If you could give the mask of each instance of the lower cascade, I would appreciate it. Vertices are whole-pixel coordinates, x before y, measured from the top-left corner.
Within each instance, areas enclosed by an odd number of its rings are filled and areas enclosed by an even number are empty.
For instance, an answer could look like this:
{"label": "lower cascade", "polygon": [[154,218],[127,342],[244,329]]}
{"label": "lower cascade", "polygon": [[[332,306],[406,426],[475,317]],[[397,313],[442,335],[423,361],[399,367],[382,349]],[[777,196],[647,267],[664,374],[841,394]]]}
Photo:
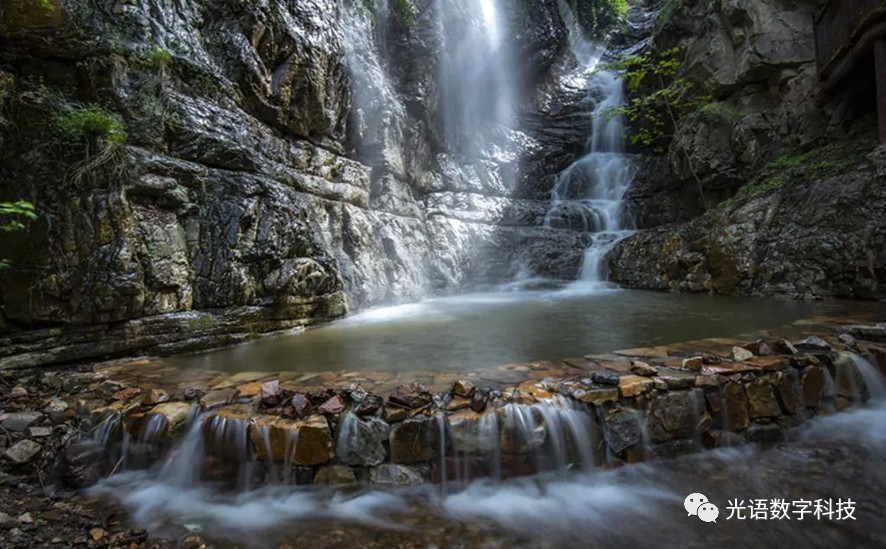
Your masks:
{"label": "lower cascade", "polygon": [[[618,380],[622,395],[633,395],[625,380],[646,391],[660,382],[663,392],[649,403],[619,395],[619,388],[608,385],[605,371],[554,386],[528,381],[508,391],[487,392],[457,384],[452,393],[430,396],[421,385],[403,388],[421,407],[385,407],[385,414],[363,412],[373,397],[352,389],[346,398],[334,396],[320,406],[326,414],[295,419],[243,403],[229,404],[215,410],[201,411],[201,405],[167,401],[139,415],[97,411],[100,418],[92,443],[101,447],[114,473],[149,469],[158,481],[183,488],[214,485],[241,492],[261,486],[327,483],[415,484],[430,480],[441,485],[444,494],[459,492],[478,479],[500,482],[508,478],[547,473],[558,475],[610,467],[624,461],[640,461],[672,452],[683,453],[725,441],[727,446],[742,440],[730,431],[746,429],[747,418],[798,414],[804,403],[792,402],[783,391],[787,373],[704,387],[685,389],[695,377],[661,367],[652,378],[634,375]],[[879,407],[886,396],[884,380],[875,365],[856,353],[832,353],[829,367],[807,366],[797,389],[805,391],[807,377],[820,379],[821,402],[805,402],[806,408],[833,409],[836,399]],[[757,436],[774,436],[782,429],[760,424]],[[744,401],[733,398],[736,386],[748,395]],[[298,393],[293,399],[311,407]],[[741,402],[751,410],[733,408]],[[393,402],[408,401],[393,394]]]}
{"label": "lower cascade", "polygon": [[[529,381],[503,391],[487,391],[460,380],[448,393],[432,394],[419,385],[398,387],[384,403],[355,387],[336,395],[290,394],[276,382],[264,383],[259,398],[208,408],[210,392],[195,402],[162,402],[145,413],[99,409],[91,445],[99,447],[106,469],[89,495],[120,501],[132,514],[133,519],[158,531],[204,530],[247,545],[253,532],[272,537],[292,529],[292,520],[332,520],[397,532],[399,516],[424,516],[429,525],[438,520],[485,520],[513,532],[548,536],[569,546],[578,534],[600,540],[615,532],[635,539],[601,517],[613,515],[646,517],[661,528],[657,513],[683,499],[667,481],[698,474],[697,468],[731,464],[728,489],[736,490],[763,462],[774,468],[789,463],[775,450],[752,450],[747,442],[768,443],[789,440],[798,447],[829,448],[836,443],[860,445],[860,451],[886,456],[886,441],[875,425],[883,419],[886,394],[883,376],[873,362],[857,353],[826,350],[821,339],[810,338],[794,345],[805,350],[779,363],[780,354],[754,357],[769,369],[743,370],[742,378],[718,384],[698,383],[738,365],[710,360],[698,373],[633,360],[635,374],[618,376],[613,370],[596,370],[587,378],[550,383]],[[757,341],[746,346],[758,350],[783,344],[788,352],[797,352],[791,343]],[[315,400],[317,413],[299,416]],[[650,462],[644,468],[620,467],[642,461]],[[681,526],[673,534],[683,539],[689,534]],[[836,414],[837,409],[855,405],[854,410]]]}

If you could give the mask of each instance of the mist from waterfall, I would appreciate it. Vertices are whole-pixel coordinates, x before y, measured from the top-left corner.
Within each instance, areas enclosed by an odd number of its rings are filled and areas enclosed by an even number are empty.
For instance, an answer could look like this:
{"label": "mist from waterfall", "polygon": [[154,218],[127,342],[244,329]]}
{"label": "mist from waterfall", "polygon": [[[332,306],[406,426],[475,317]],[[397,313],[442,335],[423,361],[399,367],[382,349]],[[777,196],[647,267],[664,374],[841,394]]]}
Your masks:
{"label": "mist from waterfall", "polygon": [[342,31],[344,35],[345,59],[352,80],[351,87],[353,106],[352,129],[361,159],[372,164],[387,163],[402,167],[402,159],[390,157],[399,150],[395,145],[402,139],[404,122],[407,116],[406,110],[397,93],[386,69],[386,58],[387,22],[390,16],[389,0],[375,0],[371,9],[358,2],[342,1]]}
{"label": "mist from waterfall", "polygon": [[602,263],[606,255],[619,241],[633,233],[633,225],[624,212],[623,199],[635,172],[635,167],[624,151],[624,119],[612,112],[624,103],[623,82],[615,71],[597,68],[605,49],[586,38],[576,22],[567,4],[561,0],[559,4],[562,16],[570,28],[570,46],[582,73],[592,73],[588,79],[589,93],[597,102],[592,112],[592,133],[586,144],[587,154],[557,175],[552,193],[552,206],[545,218],[545,224],[550,227],[588,232],[592,240],[584,255],[579,277],[581,281],[605,285],[606,273]]}
{"label": "mist from waterfall", "polygon": [[495,141],[515,125],[516,79],[511,46],[506,38],[507,30],[500,3],[507,0],[445,0],[437,3],[435,8],[443,42],[439,58],[440,98],[440,115],[445,138],[453,151],[470,159],[486,156],[491,141]]}

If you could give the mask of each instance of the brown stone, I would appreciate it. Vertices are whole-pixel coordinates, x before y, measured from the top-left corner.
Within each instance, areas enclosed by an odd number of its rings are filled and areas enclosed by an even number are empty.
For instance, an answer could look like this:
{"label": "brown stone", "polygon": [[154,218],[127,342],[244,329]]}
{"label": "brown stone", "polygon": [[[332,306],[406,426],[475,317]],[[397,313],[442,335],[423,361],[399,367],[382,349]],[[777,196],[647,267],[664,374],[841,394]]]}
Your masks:
{"label": "brown stone", "polygon": [[297,393],[292,397],[291,402],[292,414],[295,419],[301,419],[309,416],[314,413],[314,409],[309,399],[303,393]]}
{"label": "brown stone", "polygon": [[325,415],[334,417],[339,415],[343,412],[345,407],[344,403],[340,397],[337,394],[326,401],[318,407],[318,412],[319,412]]}
{"label": "brown stone", "polygon": [[744,388],[740,383],[730,382],[724,386],[725,428],[732,431],[738,431],[746,428],[749,422],[748,401]]}
{"label": "brown stone", "polygon": [[283,392],[279,380],[274,380],[262,384],[260,394],[261,404],[266,407],[273,407],[279,405],[283,399]]}
{"label": "brown stone", "polygon": [[199,401],[202,408],[206,410],[210,410],[232,403],[239,393],[237,389],[233,387],[211,391],[202,396]]}
{"label": "brown stone", "polygon": [[314,484],[338,485],[356,484],[356,476],[354,470],[350,467],[342,465],[324,466],[318,470],[314,478]]}
{"label": "brown stone", "polygon": [[794,355],[798,353],[797,348],[793,344],[786,340],[778,340],[770,343],[770,347],[774,352],[779,354]]}
{"label": "brown stone", "polygon": [[771,371],[784,370],[790,366],[790,359],[780,356],[758,356],[750,359],[746,362],[765,371]]}
{"label": "brown stone", "polygon": [[477,413],[483,412],[487,406],[488,399],[487,395],[477,390],[473,395],[470,400],[470,409]]}
{"label": "brown stone", "polygon": [[448,411],[455,411],[462,410],[468,408],[470,404],[470,400],[466,398],[456,395],[454,395],[450,401],[446,404],[445,409]]}
{"label": "brown stone", "polygon": [[396,406],[386,406],[384,409],[384,419],[389,423],[394,423],[402,421],[410,417],[411,413],[409,409]]}
{"label": "brown stone", "polygon": [[694,386],[702,388],[715,387],[720,386],[726,383],[726,378],[724,376],[717,374],[711,375],[700,375],[695,377],[694,382]]}
{"label": "brown stone", "polygon": [[776,398],[773,388],[768,379],[764,378],[760,378],[745,386],[748,403],[748,413],[750,419],[769,418],[776,417],[781,414],[781,409]]}
{"label": "brown stone", "polygon": [[835,373],[835,387],[837,395],[851,400],[858,401],[862,399],[867,392],[867,386],[857,367],[849,354],[845,353],[839,353],[834,361]]}
{"label": "brown stone", "polygon": [[165,389],[159,388],[154,388],[149,391],[145,396],[143,402],[146,405],[154,405],[162,403],[169,401],[170,397],[168,393]]}
{"label": "brown stone", "polygon": [[262,386],[264,385],[262,382],[256,381],[237,386],[238,391],[240,396],[245,397],[255,397],[261,395]]}
{"label": "brown stone", "polygon": [[715,414],[719,414],[723,408],[723,395],[721,391],[717,389],[718,390],[705,390],[705,398],[707,406],[711,413]]}
{"label": "brown stone", "polygon": [[599,406],[607,403],[616,402],[619,397],[619,389],[612,387],[603,387],[599,388],[592,388],[584,391],[580,391],[575,397],[582,402]]}
{"label": "brown stone", "polygon": [[693,374],[677,370],[665,369],[660,369],[658,372],[659,377],[665,381],[668,387],[668,388],[677,390],[690,388],[694,386],[696,376]]}
{"label": "brown stone", "polygon": [[704,375],[725,375],[748,372],[759,371],[759,368],[747,364],[731,362],[721,362],[720,364],[714,365],[706,365],[702,367],[701,372]]}
{"label": "brown stone", "polygon": [[552,395],[550,391],[545,385],[533,380],[527,380],[518,385],[515,392],[517,397],[522,400],[536,401],[541,400],[546,400],[552,398]]}
{"label": "brown stone", "polygon": [[414,409],[427,405],[431,402],[431,398],[426,389],[421,383],[414,383],[409,385],[398,385],[389,397],[390,402],[403,407]]}
{"label": "brown stone", "polygon": [[370,394],[365,397],[355,406],[354,411],[358,416],[365,416],[374,414],[382,407],[383,403],[382,399],[379,396]]}
{"label": "brown stone", "polygon": [[474,384],[468,380],[460,379],[453,384],[452,392],[456,395],[465,398],[470,398],[475,388]]}
{"label": "brown stone", "polygon": [[650,436],[653,442],[664,442],[676,439],[690,438],[695,432],[701,410],[701,392],[698,388],[692,391],[677,391],[664,394],[653,400],[650,406],[647,421]]}
{"label": "brown stone", "polygon": [[799,410],[801,406],[799,391],[798,375],[795,370],[790,370],[786,372],[778,372],[776,375],[777,396],[784,412],[790,414],[796,414]]}
{"label": "brown stone", "polygon": [[122,389],[116,392],[112,395],[112,399],[117,401],[130,399],[138,395],[142,392],[142,389],[137,387],[131,387],[129,388]]}
{"label": "brown stone", "polygon": [[430,440],[430,434],[431,422],[425,418],[404,420],[394,426],[390,435],[391,458],[394,463],[412,463],[430,460],[432,456]]}
{"label": "brown stone", "polygon": [[174,437],[182,433],[185,428],[190,417],[192,408],[190,404],[183,402],[166,402],[157,405],[147,413],[147,418],[154,416],[159,416],[165,418],[166,426],[164,430],[164,435]]}
{"label": "brown stone", "polygon": [[258,458],[263,459],[271,458],[276,461],[286,461],[296,465],[317,465],[327,462],[334,457],[332,433],[325,418],[318,415],[299,421],[266,415],[252,417],[250,433]]}
{"label": "brown stone", "polygon": [[650,377],[656,376],[658,372],[657,369],[645,362],[639,361],[634,361],[631,370],[633,374],[641,376]]}
{"label": "brown stone", "polygon": [[731,351],[731,356],[734,361],[738,362],[742,362],[753,358],[754,353],[749,350],[742,347],[734,346]]}
{"label": "brown stone", "polygon": [[683,359],[682,364],[682,368],[686,370],[695,371],[700,371],[704,363],[704,359],[700,356]]}
{"label": "brown stone", "polygon": [[803,404],[807,407],[815,407],[820,404],[825,383],[825,378],[824,371],[819,366],[810,366],[803,372],[802,379],[802,384]]}
{"label": "brown stone", "polygon": [[649,378],[636,375],[629,375],[621,377],[619,384],[619,390],[622,396],[629,398],[637,396],[652,388],[654,382]]}
{"label": "brown stone", "polygon": [[773,353],[768,344],[762,339],[759,339],[754,342],[746,344],[742,347],[752,352],[754,355],[761,356],[767,356]]}

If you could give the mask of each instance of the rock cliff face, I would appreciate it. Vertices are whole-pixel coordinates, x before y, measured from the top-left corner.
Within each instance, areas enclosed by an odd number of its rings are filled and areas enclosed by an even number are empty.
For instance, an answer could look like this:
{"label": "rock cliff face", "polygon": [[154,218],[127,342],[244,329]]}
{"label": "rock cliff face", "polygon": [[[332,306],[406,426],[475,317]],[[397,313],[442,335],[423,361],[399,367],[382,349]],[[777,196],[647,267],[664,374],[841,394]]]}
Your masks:
{"label": "rock cliff face", "polygon": [[[649,47],[661,50],[679,46],[686,52],[682,75],[711,98],[711,104],[680,121],[666,155],[650,159],[628,194],[629,206],[643,231],[621,243],[609,258],[610,277],[625,286],[666,290],[803,297],[837,296],[868,299],[884,297],[884,223],[875,212],[884,205],[883,154],[868,154],[877,146],[870,125],[875,118],[870,76],[864,70],[842,90],[826,95],[820,89],[814,57],[813,18],[824,2],[795,0],[702,2],[687,0],[669,2],[661,13],[658,32]],[[705,213],[687,157],[701,181],[709,208]]]}
{"label": "rock cliff face", "polygon": [[[153,0],[16,0],[0,8],[0,63],[3,103],[1,200],[24,198],[37,204],[41,219],[26,231],[3,237],[0,254],[14,265],[0,274],[4,355],[24,355],[19,365],[142,349],[179,349],[237,341],[249,333],[302,326],[343,315],[345,310],[454,290],[469,283],[507,280],[518,273],[573,278],[585,244],[580,234],[543,228],[550,180],[581,148],[589,121],[575,104],[586,98],[575,90],[559,91],[559,75],[570,68],[566,29],[556,1],[502,2],[499,17],[512,45],[518,105],[535,105],[513,115],[529,121],[524,132],[501,127],[467,153],[449,133],[441,112],[447,96],[444,61],[457,43],[445,28],[459,29],[465,14],[442,18],[439,2],[415,1],[415,12],[398,12],[396,4],[317,0],[286,2],[193,0],[173,5]],[[485,59],[487,71],[508,61],[498,53]],[[545,144],[551,126],[560,139]]]}

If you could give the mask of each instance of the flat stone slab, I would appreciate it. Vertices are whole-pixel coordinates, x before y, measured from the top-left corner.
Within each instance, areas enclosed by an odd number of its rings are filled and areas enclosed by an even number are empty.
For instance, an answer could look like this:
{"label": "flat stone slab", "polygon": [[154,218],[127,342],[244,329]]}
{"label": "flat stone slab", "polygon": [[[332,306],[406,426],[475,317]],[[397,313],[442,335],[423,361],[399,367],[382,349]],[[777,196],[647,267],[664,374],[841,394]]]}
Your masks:
{"label": "flat stone slab", "polygon": [[45,414],[35,411],[20,412],[12,413],[1,416],[0,425],[3,429],[14,432],[22,432],[43,420]]}
{"label": "flat stone slab", "polygon": [[26,464],[38,456],[42,450],[42,446],[31,440],[25,439],[8,448],[4,453],[4,457],[9,460],[18,465]]}

